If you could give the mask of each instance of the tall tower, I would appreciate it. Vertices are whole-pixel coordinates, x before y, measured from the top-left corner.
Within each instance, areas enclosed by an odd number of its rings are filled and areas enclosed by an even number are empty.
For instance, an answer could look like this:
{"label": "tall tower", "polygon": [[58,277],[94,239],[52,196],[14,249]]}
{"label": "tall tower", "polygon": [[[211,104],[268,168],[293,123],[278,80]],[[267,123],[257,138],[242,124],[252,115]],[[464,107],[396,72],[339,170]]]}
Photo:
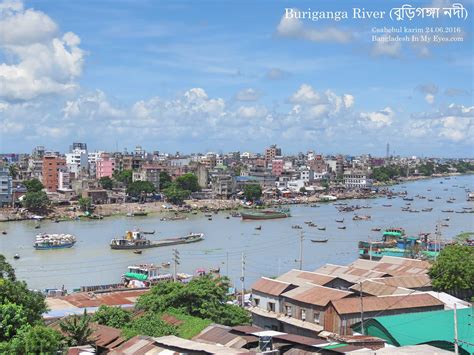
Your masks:
{"label": "tall tower", "polygon": [[387,143],[386,148],[386,158],[388,159],[390,156],[390,145],[391,144]]}

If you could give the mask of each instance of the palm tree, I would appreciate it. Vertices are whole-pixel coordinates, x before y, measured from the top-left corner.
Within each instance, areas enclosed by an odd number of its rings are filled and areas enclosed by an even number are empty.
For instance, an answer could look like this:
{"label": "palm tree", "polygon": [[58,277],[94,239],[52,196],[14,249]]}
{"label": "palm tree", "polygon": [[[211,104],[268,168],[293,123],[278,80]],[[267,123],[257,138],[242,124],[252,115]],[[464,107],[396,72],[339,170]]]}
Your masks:
{"label": "palm tree", "polygon": [[90,326],[91,318],[85,309],[82,317],[77,315],[71,316],[60,322],[59,326],[61,330],[65,335],[69,346],[78,346],[87,345],[92,343],[95,341],[91,337],[93,330]]}
{"label": "palm tree", "polygon": [[9,175],[13,178],[11,179],[16,179],[16,178],[18,174],[18,169],[17,165],[13,164],[12,164],[10,165],[9,166]]}

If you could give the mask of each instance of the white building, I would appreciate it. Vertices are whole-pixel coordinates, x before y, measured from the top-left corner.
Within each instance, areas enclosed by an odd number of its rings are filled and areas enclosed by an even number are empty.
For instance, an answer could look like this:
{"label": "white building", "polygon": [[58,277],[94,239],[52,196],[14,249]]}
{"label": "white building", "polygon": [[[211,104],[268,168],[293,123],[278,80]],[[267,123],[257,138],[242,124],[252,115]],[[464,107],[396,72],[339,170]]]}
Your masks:
{"label": "white building", "polygon": [[86,150],[76,148],[70,153],[65,153],[66,159],[66,165],[69,171],[77,177],[80,173],[84,172],[88,172],[88,154]]}
{"label": "white building", "polygon": [[67,190],[71,189],[71,186],[70,173],[66,171],[59,171],[58,174],[58,190]]}
{"label": "white building", "polygon": [[346,188],[366,188],[371,186],[371,181],[368,177],[366,172],[361,171],[357,170],[348,170],[350,171],[345,171],[343,177],[343,181]]}

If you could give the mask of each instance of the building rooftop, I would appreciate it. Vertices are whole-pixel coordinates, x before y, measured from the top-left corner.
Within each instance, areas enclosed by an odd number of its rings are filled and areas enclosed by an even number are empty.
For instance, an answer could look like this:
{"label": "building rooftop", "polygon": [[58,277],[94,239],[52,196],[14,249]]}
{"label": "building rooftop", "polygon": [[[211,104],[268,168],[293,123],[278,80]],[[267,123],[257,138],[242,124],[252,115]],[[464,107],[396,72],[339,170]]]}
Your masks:
{"label": "building rooftop", "polygon": [[325,307],[331,300],[336,300],[353,295],[353,292],[339,290],[322,286],[309,283],[305,284],[294,289],[281,294],[286,298],[287,298],[301,302],[315,305]]}
{"label": "building rooftop", "polygon": [[255,291],[275,296],[278,296],[293,286],[289,283],[277,280],[270,279],[265,277],[262,277],[252,285],[252,290]]}
{"label": "building rooftop", "polygon": [[[363,297],[363,308],[364,312],[370,312],[401,309],[409,309],[422,307],[439,306],[444,306],[444,303],[430,295],[425,293],[417,293],[415,294],[405,295],[375,296]],[[359,297],[355,297],[353,298],[345,298],[337,300],[331,302],[335,309],[340,314],[347,314],[360,313],[361,309],[361,301]]]}
{"label": "building rooftop", "polygon": [[355,284],[348,289],[358,293],[362,291],[363,294],[368,294],[374,296],[392,295],[399,294],[397,295],[404,294],[408,294],[414,291],[409,289],[388,285],[384,283],[373,280],[366,280]]}
{"label": "building rooftop", "polygon": [[276,280],[286,282],[297,285],[302,285],[308,282],[318,285],[322,285],[323,286],[335,279],[337,277],[322,274],[314,272],[304,271],[293,269],[286,273],[279,276]]}
{"label": "building rooftop", "polygon": [[401,287],[412,289],[412,288],[431,287],[431,281],[430,277],[426,274],[416,274],[418,275],[400,276],[381,278],[376,278],[371,280],[375,281],[380,282],[390,286]]}

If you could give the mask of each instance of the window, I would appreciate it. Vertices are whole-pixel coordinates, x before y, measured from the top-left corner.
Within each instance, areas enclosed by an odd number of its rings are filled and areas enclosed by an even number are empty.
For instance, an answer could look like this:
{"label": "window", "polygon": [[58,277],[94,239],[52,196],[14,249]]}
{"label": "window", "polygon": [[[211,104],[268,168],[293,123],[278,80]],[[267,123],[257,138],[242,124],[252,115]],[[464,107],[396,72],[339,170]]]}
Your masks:
{"label": "window", "polygon": [[259,298],[255,298],[253,299],[254,303],[254,306],[258,307],[260,303],[260,299]]}
{"label": "window", "polygon": [[292,315],[292,311],[291,306],[286,306],[286,316],[291,317]]}
{"label": "window", "polygon": [[305,321],[306,319],[306,310],[302,309],[301,310],[301,320]]}
{"label": "window", "polygon": [[320,323],[320,312],[316,311],[314,313],[314,322],[318,324]]}
{"label": "window", "polygon": [[267,307],[268,311],[274,312],[275,310],[275,303],[273,302],[268,302]]}

